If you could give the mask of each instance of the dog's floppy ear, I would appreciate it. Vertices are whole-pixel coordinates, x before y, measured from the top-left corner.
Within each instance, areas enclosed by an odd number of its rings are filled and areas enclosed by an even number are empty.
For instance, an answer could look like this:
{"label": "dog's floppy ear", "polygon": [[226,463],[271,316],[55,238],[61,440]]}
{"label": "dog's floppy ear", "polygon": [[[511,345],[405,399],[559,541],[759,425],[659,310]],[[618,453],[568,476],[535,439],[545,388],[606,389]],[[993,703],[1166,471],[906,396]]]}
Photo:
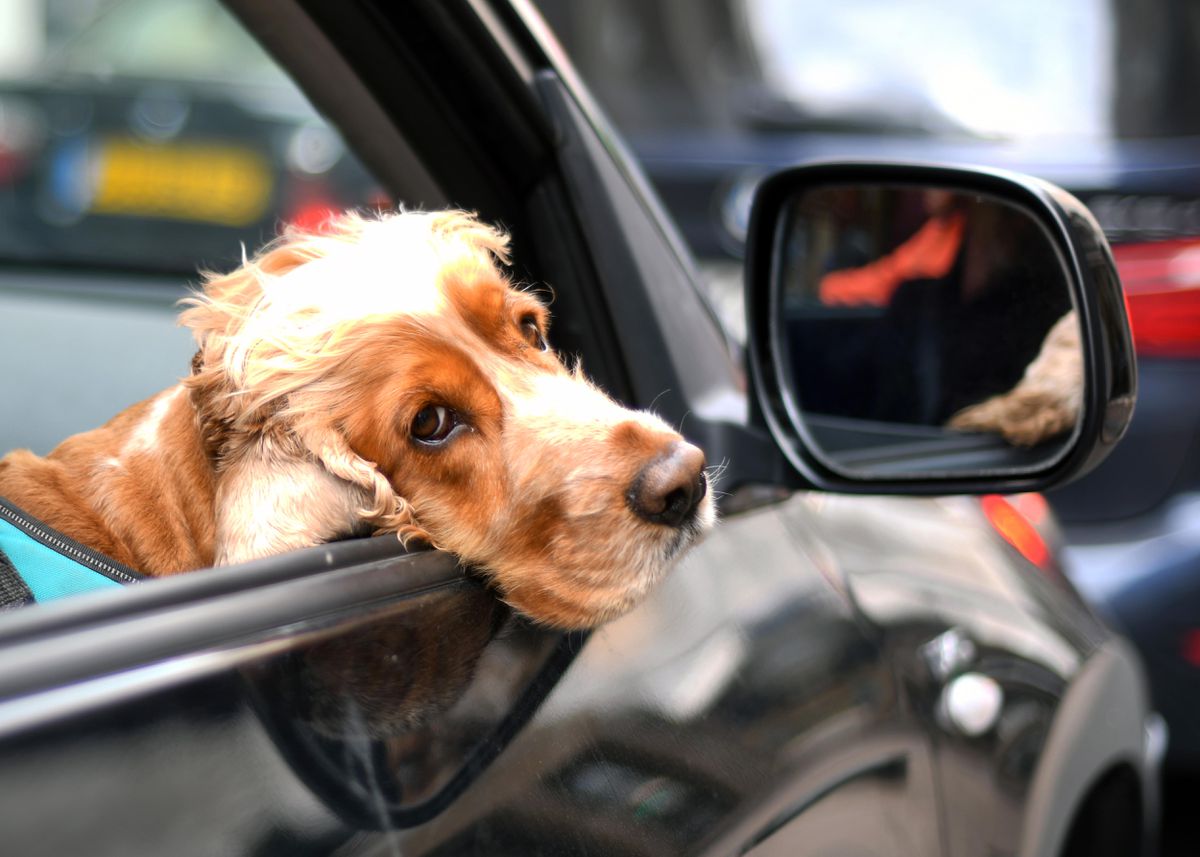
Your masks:
{"label": "dog's floppy ear", "polygon": [[[179,315],[178,323],[191,329],[198,345],[190,377],[185,380],[200,422],[201,432],[208,456],[218,464],[229,451],[225,445],[237,428],[245,432],[265,430],[285,407],[288,391],[308,379],[298,372],[290,387],[279,380],[284,373],[277,371],[287,353],[303,349],[303,345],[283,342],[278,331],[263,331],[257,320],[271,305],[271,285],[304,264],[327,254],[332,245],[352,240],[365,223],[358,215],[350,214],[337,219],[337,233],[326,237],[290,228],[253,258],[244,257],[240,266],[228,274],[203,273],[200,292],[180,302],[187,308]],[[264,374],[262,366],[273,370]]]}
{"label": "dog's floppy ear", "polygon": [[243,259],[243,264],[228,274],[207,273],[203,275],[201,292],[181,302],[187,309],[180,314],[178,323],[191,329],[199,347],[191,363],[191,376],[185,380],[198,415],[203,440],[210,459],[216,460],[234,424],[253,422],[230,369],[231,349],[246,323],[263,300],[263,281],[265,277],[277,276],[301,264],[305,259],[292,252],[289,244],[281,243],[253,260]]}
{"label": "dog's floppy ear", "polygon": [[407,501],[396,493],[387,479],[376,466],[354,452],[340,432],[331,427],[320,427],[302,422],[293,429],[304,447],[328,472],[362,489],[369,504],[356,511],[361,519],[373,525],[378,532],[395,532],[406,545],[411,540],[430,542],[428,534],[418,525]]}
{"label": "dog's floppy ear", "polygon": [[222,374],[206,370],[203,348],[192,357],[192,375],[183,382],[191,398],[192,405],[196,413],[199,432],[205,455],[216,469],[220,469],[222,452],[227,446],[232,426],[231,415],[227,413],[230,388]]}

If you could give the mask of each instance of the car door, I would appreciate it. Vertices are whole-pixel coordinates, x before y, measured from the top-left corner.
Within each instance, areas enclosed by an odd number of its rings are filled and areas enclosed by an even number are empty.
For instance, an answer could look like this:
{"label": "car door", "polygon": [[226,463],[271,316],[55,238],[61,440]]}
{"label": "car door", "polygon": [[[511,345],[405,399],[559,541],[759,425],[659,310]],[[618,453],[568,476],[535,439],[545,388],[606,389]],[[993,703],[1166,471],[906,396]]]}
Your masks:
{"label": "car door", "polygon": [[[783,466],[769,439],[750,428],[740,362],[698,294],[679,243],[563,62],[508,4],[417,2],[403,6],[232,3],[232,7],[336,127],[389,198],[409,205],[470,207],[513,231],[519,277],[557,286],[555,347],[582,355],[589,372],[616,395],[635,405],[653,406],[728,465],[728,486],[745,486],[726,500],[727,520],[641,610],[591,635],[551,633],[523,622],[440,553],[407,554],[389,537],[333,545],[4,616],[0,626],[0,748],[4,828],[14,854],[293,854],[300,853],[529,854],[789,853],[801,842],[813,853],[939,854],[940,826],[925,721],[908,697],[905,675],[910,651],[857,610],[837,562],[814,534],[817,508],[781,489]],[[83,285],[53,292],[67,314]]]}

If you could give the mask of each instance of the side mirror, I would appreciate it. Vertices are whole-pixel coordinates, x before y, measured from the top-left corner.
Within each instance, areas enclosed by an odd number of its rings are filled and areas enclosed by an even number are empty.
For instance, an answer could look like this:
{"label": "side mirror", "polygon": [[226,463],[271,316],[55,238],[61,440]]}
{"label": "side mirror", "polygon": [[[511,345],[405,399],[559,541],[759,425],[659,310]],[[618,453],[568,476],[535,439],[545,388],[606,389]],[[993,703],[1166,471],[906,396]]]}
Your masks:
{"label": "side mirror", "polygon": [[752,212],[747,245],[748,352],[761,415],[793,467],[815,488],[863,493],[970,493],[1041,490],[1079,476],[1099,463],[1122,436],[1131,417],[1136,394],[1136,369],[1121,287],[1105,237],[1085,206],[1063,190],[1040,180],[1003,172],[900,164],[839,163],[801,167],[772,176],[759,187]]}

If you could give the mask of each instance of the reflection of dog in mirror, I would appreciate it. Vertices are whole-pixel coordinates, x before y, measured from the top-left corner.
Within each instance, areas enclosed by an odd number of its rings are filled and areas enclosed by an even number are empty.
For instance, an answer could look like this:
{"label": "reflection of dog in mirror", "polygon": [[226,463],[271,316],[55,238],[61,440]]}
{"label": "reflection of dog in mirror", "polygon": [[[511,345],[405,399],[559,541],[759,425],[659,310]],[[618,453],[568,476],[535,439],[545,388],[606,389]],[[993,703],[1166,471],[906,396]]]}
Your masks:
{"label": "reflection of dog in mirror", "polygon": [[595,625],[630,608],[713,523],[702,452],[652,414],[622,408],[559,360],[547,344],[547,310],[533,295],[513,288],[496,264],[508,262],[508,237],[461,212],[403,212],[377,218],[343,215],[320,234],[289,232],[229,275],[210,275],[181,318],[200,343],[191,378],[121,413],[101,428],[70,438],[43,459],[19,450],[0,461],[0,495],[49,525],[139,571],[159,575],[242,561],[363,533],[392,532],[454,552],[484,570],[510,604],[542,623],[563,627]]}
{"label": "reflection of dog in mirror", "polygon": [[961,410],[949,420],[948,427],[964,431],[998,433],[1015,446],[1030,447],[1072,429],[1077,422],[1082,404],[1083,384],[1083,358],[1078,321],[1075,311],[1070,311],[1052,326],[1035,358],[1026,368],[1022,378],[1012,389]]}

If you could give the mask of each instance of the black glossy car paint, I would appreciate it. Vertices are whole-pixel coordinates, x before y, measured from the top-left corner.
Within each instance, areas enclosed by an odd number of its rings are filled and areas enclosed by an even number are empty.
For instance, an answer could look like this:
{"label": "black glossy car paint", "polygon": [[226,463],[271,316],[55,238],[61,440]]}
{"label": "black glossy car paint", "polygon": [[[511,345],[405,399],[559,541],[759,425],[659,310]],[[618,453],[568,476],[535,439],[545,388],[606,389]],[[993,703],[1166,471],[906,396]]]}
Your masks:
{"label": "black glossy car paint", "polygon": [[[516,627],[490,645],[526,653],[528,677],[503,691],[524,702],[490,713],[438,715],[400,743],[425,747],[435,771],[420,773],[421,751],[402,767],[363,723],[347,720],[335,736],[315,727],[311,710],[280,688],[297,685],[301,659],[319,639],[348,638],[355,628],[438,627],[434,599],[447,602],[467,625],[484,605],[439,554],[403,556],[387,538],[325,550],[214,574],[226,592],[198,611],[188,578],[119,595],[104,605],[131,633],[123,661],[113,660],[112,622],[76,631],[76,647],[34,639],[26,651],[30,670],[50,678],[0,704],[4,826],[22,854],[153,853],[158,842],[177,854],[204,853],[218,840],[229,853],[319,853],[332,842],[354,843],[349,853],[370,853],[390,842],[404,853],[519,854],[535,842],[550,853],[681,854],[721,841],[720,853],[755,853],[770,842],[825,841],[873,854],[936,853],[939,831],[935,781],[970,775],[981,800],[949,800],[959,819],[970,819],[972,848],[1016,848],[1023,805],[1056,704],[1078,664],[1105,641],[1103,629],[1050,582],[1029,575],[1016,555],[980,528],[972,542],[977,559],[960,573],[944,566],[953,549],[926,554],[927,576],[878,568],[875,551],[916,559],[907,535],[883,536],[866,548],[858,532],[863,502],[840,498],[832,509],[804,495],[728,521],[726,537],[708,542],[641,610],[582,641]],[[992,675],[1019,706],[1021,735],[972,740],[946,732],[935,712],[940,686],[917,653],[951,626],[980,640],[976,669]],[[936,508],[942,501],[882,501],[868,512],[948,534],[954,526]],[[283,602],[311,617],[282,633],[260,605]],[[1045,658],[1018,655],[1003,629],[1038,635]],[[195,649],[196,624],[219,602],[226,625],[208,630],[209,645]],[[856,807],[887,820],[883,827],[847,826],[836,819]],[[464,698],[499,694],[487,669],[478,670]],[[87,808],[70,826],[52,823],[65,803]],[[346,670],[326,694],[352,694],[352,672]],[[919,593],[938,609],[888,605]],[[107,651],[106,666],[76,660],[86,650]],[[154,642],[167,640],[167,628],[180,637],[174,657]],[[39,623],[11,628],[6,651]],[[337,570],[365,549],[375,561]],[[72,661],[94,677],[70,682]],[[1054,627],[1034,622],[1046,608],[1054,610]],[[455,648],[448,657],[469,660],[480,652]],[[329,602],[322,615],[303,603]],[[205,827],[215,839],[192,839]]]}

